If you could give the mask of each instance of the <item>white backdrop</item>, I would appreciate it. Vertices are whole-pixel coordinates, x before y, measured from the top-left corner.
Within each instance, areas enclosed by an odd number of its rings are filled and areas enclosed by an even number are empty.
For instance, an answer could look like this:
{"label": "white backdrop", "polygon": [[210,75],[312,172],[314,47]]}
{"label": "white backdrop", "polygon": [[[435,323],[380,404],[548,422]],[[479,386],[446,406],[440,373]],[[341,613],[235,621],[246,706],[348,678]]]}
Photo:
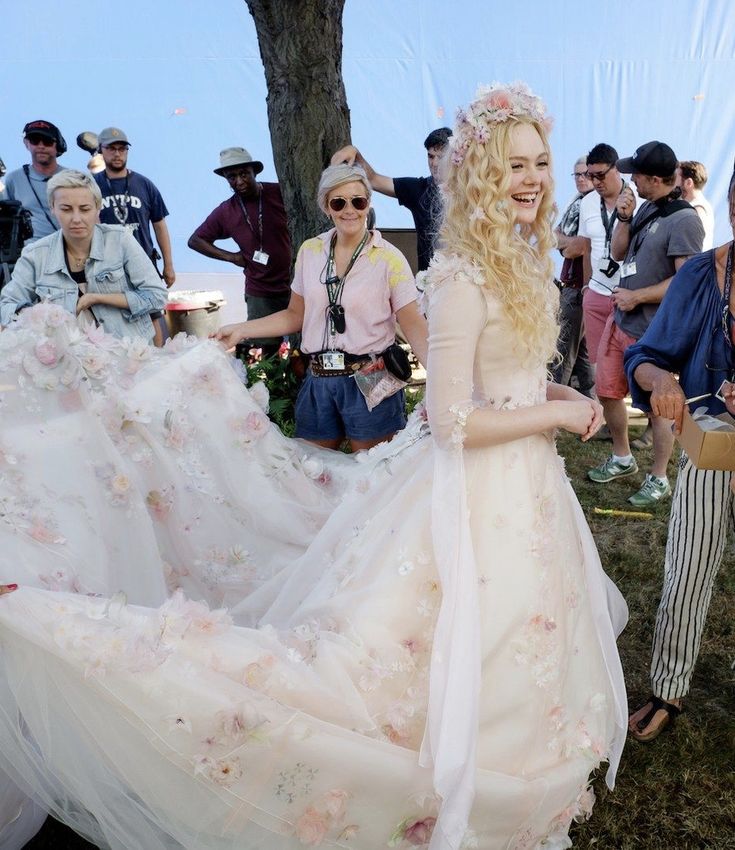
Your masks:
{"label": "white backdrop", "polygon": [[[344,22],[344,73],[355,141],[378,170],[396,176],[427,174],[423,139],[434,127],[453,123],[455,109],[471,99],[478,82],[524,79],[547,100],[557,123],[552,137],[560,205],[574,191],[570,174],[574,160],[598,141],[610,142],[623,157],[653,137],[669,142],[680,158],[704,161],[712,175],[705,191],[717,210],[717,241],[729,239],[724,196],[735,156],[732,85],[735,74],[735,7],[730,0],[641,0],[635,4],[622,0],[598,4],[573,0],[529,0],[522,4],[490,0],[347,0]],[[230,190],[213,172],[221,147],[243,145],[266,164],[262,179],[275,180],[265,108],[265,84],[254,27],[244,0],[140,0],[95,4],[78,0],[0,0],[0,155],[10,170],[28,160],[20,132],[26,121],[43,117],[59,125],[70,147],[61,164],[84,168],[88,156],[73,143],[80,130],[122,126],[132,141],[129,164],[159,185],[169,209],[175,264],[179,272],[232,271],[187,249],[186,242],[192,231]],[[377,199],[378,225],[411,226],[411,217],[391,199]]]}

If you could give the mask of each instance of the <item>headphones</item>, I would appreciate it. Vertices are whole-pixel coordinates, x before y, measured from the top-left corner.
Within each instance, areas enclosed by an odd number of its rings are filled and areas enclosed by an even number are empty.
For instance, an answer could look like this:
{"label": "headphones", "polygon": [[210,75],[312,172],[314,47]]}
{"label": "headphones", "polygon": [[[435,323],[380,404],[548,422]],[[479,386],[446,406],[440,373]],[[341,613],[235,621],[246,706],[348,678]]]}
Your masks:
{"label": "headphones", "polygon": [[54,125],[49,122],[34,121],[26,124],[23,130],[24,138],[29,134],[34,132],[35,128],[31,125],[44,123],[46,125],[46,129],[52,129],[55,133],[55,142],[57,150],[57,156],[60,156],[68,150],[67,144],[59,129]]}

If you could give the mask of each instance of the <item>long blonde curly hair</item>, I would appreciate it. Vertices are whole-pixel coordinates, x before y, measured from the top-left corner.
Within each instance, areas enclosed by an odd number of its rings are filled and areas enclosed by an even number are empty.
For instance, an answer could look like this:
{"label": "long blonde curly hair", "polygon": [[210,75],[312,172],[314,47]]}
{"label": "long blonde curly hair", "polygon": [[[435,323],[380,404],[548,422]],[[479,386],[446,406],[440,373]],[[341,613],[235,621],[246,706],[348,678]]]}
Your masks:
{"label": "long blonde curly hair", "polygon": [[[438,235],[440,245],[445,253],[451,252],[473,263],[483,273],[487,286],[501,303],[517,334],[519,345],[527,351],[526,362],[550,362],[555,358],[558,333],[558,293],[552,282],[554,271],[550,253],[556,243],[552,228],[556,213],[551,173],[534,222],[530,225],[516,224],[508,200],[512,175],[510,160],[513,129],[521,124],[528,124],[538,132],[550,156],[545,120],[532,110],[532,114],[489,115],[479,126],[475,116],[468,132],[467,112],[458,115],[457,140],[445,161],[442,185],[444,212]],[[503,90],[513,92],[513,86]],[[486,90],[482,96],[487,101]]]}

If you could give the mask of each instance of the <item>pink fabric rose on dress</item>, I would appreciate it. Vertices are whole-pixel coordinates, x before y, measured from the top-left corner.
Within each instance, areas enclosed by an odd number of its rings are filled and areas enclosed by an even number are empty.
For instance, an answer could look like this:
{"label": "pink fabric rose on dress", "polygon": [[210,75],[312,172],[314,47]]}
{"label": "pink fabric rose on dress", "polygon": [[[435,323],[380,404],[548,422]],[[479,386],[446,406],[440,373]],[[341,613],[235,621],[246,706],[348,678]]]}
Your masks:
{"label": "pink fabric rose on dress", "polygon": [[306,810],[295,824],[295,833],[300,842],[307,846],[317,846],[322,843],[327,833],[329,825],[329,820],[328,815],[321,813],[311,805]]}
{"label": "pink fabric rose on dress", "polygon": [[271,421],[262,413],[253,411],[246,416],[245,423],[246,431],[251,437],[256,438],[262,437],[268,429]]}
{"label": "pink fabric rose on dress", "polygon": [[411,846],[422,846],[428,844],[432,835],[436,821],[436,817],[428,817],[407,825],[404,832],[404,838]]}
{"label": "pink fabric rose on dress", "polygon": [[58,360],[58,351],[55,343],[49,339],[44,339],[35,344],[35,354],[40,363],[45,366],[51,367],[57,364]]}

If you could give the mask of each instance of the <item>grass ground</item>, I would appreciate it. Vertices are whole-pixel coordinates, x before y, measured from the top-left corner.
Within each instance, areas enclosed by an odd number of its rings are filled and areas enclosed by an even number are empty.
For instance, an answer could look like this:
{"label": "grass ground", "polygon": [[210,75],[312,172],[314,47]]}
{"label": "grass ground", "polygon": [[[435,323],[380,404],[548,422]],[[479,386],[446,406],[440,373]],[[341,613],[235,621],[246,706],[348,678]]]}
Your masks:
{"label": "grass ground", "polygon": [[[599,801],[589,822],[575,827],[572,836],[576,849],[585,850],[735,850],[735,617],[735,559],[731,545],[717,579],[700,656],[683,717],[654,743],[644,745],[630,740],[624,752],[615,791],[608,793],[600,776],[595,783]],[[592,528],[605,568],[626,596],[631,619],[619,642],[632,708],[636,708],[649,693],[648,666],[653,624],[660,588],[670,502],[654,507],[652,521],[594,515],[593,507],[629,509],[626,499],[642,481],[643,474],[606,485],[596,485],[586,480],[586,469],[604,459],[610,450],[610,443],[596,442],[584,445],[571,436],[561,436],[558,446],[567,463],[567,470]],[[27,850],[83,850],[91,846],[51,819],[40,834],[27,846]],[[650,451],[636,452],[642,471],[650,465]],[[672,460],[669,479],[675,480],[675,468]]]}

